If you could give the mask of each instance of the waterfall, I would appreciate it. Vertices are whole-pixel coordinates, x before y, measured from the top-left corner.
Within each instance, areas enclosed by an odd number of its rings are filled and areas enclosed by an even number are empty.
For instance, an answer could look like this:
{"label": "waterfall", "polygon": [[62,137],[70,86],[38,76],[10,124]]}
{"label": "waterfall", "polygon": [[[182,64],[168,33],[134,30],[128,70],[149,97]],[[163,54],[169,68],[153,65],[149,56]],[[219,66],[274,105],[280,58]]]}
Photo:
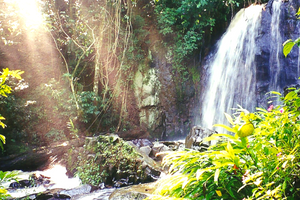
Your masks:
{"label": "waterfall", "polygon": [[278,82],[281,66],[280,60],[280,56],[282,56],[282,46],[283,40],[280,31],[280,18],[281,10],[280,8],[281,4],[281,0],[274,0],[272,5],[272,9],[271,30],[271,41],[272,45],[270,47],[271,49],[269,62],[271,78],[270,83],[270,90],[277,91],[281,90],[280,89]]}
{"label": "waterfall", "polygon": [[256,73],[255,56],[257,50],[255,41],[259,33],[261,14],[263,6],[259,5],[253,5],[238,12],[232,21],[226,33],[222,37],[217,46],[217,50],[213,58],[208,64],[208,82],[204,89],[205,91],[202,97],[201,113],[202,113],[200,124],[204,127],[211,128],[213,124],[226,122],[224,112],[231,114],[231,108],[236,108],[238,104],[247,109],[253,110],[255,106]]}

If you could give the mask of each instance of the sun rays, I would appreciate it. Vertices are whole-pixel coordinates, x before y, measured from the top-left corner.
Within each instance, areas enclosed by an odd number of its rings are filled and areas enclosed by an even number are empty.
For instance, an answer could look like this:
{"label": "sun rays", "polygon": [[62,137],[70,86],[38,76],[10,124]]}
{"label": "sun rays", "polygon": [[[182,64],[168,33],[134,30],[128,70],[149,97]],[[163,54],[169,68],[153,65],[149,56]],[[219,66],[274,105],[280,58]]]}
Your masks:
{"label": "sun rays", "polygon": [[43,21],[43,17],[40,11],[40,7],[39,6],[41,2],[37,0],[4,0],[4,2],[9,4],[15,8],[19,12],[19,16],[22,20],[25,26],[26,27],[30,29],[37,29],[41,25]]}

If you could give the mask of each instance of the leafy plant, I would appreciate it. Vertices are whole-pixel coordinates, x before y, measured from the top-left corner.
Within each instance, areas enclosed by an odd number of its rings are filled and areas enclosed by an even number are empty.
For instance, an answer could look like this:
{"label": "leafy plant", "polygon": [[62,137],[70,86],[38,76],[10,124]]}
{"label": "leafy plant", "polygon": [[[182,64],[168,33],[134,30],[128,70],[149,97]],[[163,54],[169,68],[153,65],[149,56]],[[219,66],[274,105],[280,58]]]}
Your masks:
{"label": "leafy plant", "polygon": [[299,90],[294,89],[283,98],[284,104],[268,110],[257,108],[257,112],[252,113],[240,108],[233,118],[226,114],[231,127],[220,124],[216,125],[224,128],[234,135],[219,133],[205,139],[208,141],[216,140],[217,144],[213,145],[205,152],[199,152],[191,150],[179,152],[171,152],[164,158],[163,162],[165,166],[169,166],[170,177],[162,181],[157,193],[164,196],[186,199],[246,199],[250,200],[267,199],[299,199],[300,195],[299,191],[300,185],[300,167],[298,163],[300,158],[299,146],[300,144],[300,137],[298,133],[300,129],[299,111],[300,103]]}
{"label": "leafy plant", "polygon": [[[285,56],[286,58],[287,56],[291,51],[292,49],[296,44],[299,48],[300,46],[300,37],[298,38],[294,41],[291,39],[288,40],[283,43],[283,53]],[[300,17],[299,17],[300,15],[300,8],[299,8],[297,13],[295,14],[298,16],[298,20]]]}
{"label": "leafy plant", "polygon": [[[135,160],[139,155],[134,149],[134,148],[125,142],[121,139],[117,137],[111,136],[98,136],[97,140],[91,141],[85,145],[85,152],[78,157],[77,173],[76,173],[83,182],[96,186],[102,183],[109,184],[113,184],[113,180],[119,180],[128,177],[130,174],[131,180],[129,180],[136,183],[140,180],[132,180],[132,176],[136,176],[140,178],[143,176],[143,172],[141,169],[141,163]],[[71,165],[74,166],[74,163]],[[93,156],[89,155],[93,154]]]}
{"label": "leafy plant", "polygon": [[[11,93],[12,89],[11,87],[6,84],[6,80],[10,77],[15,77],[13,78],[21,79],[21,74],[25,73],[24,72],[19,70],[15,70],[11,71],[7,68],[5,68],[0,74],[0,96],[7,97],[7,94]],[[0,134],[0,146],[3,151],[3,144],[5,144],[5,136]],[[0,126],[2,126],[2,128],[5,128],[5,124],[1,121],[5,119],[0,113]]]}
{"label": "leafy plant", "polygon": [[18,171],[6,172],[0,171],[0,199],[2,200],[3,198],[3,200],[8,198],[9,197],[11,196],[7,194],[7,190],[2,186],[2,183],[13,180],[17,179],[15,177],[17,176],[19,172]]}

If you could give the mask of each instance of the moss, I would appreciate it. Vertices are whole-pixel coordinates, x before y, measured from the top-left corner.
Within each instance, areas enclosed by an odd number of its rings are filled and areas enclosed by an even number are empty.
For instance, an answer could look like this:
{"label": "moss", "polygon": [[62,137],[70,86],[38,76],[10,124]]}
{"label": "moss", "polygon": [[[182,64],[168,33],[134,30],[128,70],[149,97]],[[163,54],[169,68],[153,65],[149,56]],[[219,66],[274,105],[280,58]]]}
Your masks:
{"label": "moss", "polygon": [[[79,154],[78,161],[78,166],[76,166],[77,171],[76,173],[82,181],[84,183],[90,184],[94,186],[99,186],[99,184],[104,183],[107,185],[115,185],[116,181],[117,182],[125,179],[132,182],[128,184],[135,184],[143,181],[145,178],[144,170],[141,169],[141,165],[142,159],[138,159],[142,156],[136,152],[134,148],[120,138],[112,136],[99,136],[96,138],[88,138],[85,145],[84,152]],[[129,179],[128,177],[138,177],[134,178]]]}

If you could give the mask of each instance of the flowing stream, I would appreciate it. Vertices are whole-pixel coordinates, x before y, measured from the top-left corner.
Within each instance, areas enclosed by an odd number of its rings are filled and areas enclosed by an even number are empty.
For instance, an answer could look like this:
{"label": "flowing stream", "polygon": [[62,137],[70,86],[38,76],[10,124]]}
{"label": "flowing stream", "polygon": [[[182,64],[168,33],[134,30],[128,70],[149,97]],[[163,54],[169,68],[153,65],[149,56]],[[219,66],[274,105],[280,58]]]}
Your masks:
{"label": "flowing stream", "polygon": [[[36,187],[30,187],[18,189],[8,189],[8,194],[10,194],[13,199],[18,198],[24,197],[28,195],[39,193],[46,191],[46,190],[60,188],[58,189],[70,190],[81,187],[82,185],[81,181],[78,177],[68,178],[66,174],[67,171],[65,167],[57,164],[44,171],[24,172],[20,172],[17,176],[17,180],[28,180],[30,175],[35,174],[38,176],[42,175],[50,178],[50,184],[45,185],[45,184],[40,185]],[[82,195],[72,199],[83,200],[88,200],[95,199],[108,200],[110,195],[116,188],[109,188],[107,189],[100,189],[88,194]],[[4,188],[9,188],[9,185],[15,181],[11,181],[3,184]]]}

